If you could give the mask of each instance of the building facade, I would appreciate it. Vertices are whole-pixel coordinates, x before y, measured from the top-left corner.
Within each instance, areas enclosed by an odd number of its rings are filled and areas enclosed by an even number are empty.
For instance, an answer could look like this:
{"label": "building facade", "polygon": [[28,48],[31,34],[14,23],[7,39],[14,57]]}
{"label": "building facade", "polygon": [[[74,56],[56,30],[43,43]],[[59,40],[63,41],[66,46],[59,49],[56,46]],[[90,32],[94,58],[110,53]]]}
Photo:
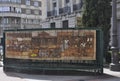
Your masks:
{"label": "building facade", "polygon": [[43,14],[46,14],[46,18],[44,17],[45,18],[41,23],[42,28],[73,28],[78,26],[77,20],[81,20],[81,15],[83,3],[83,0],[44,0],[45,5],[46,5],[45,7],[46,13]]}
{"label": "building facade", "polygon": [[0,0],[0,37],[4,36],[3,35],[3,31],[6,30],[15,29],[13,30],[19,29],[23,29],[46,28],[73,28],[78,26],[78,25],[77,21],[79,20],[80,22],[81,18],[81,14],[82,10],[83,0]]}
{"label": "building facade", "polygon": [[0,0],[0,36],[2,36],[3,30],[13,29],[17,29],[32,28],[39,28],[40,26],[40,22],[42,19],[42,3],[41,1],[43,0]]}

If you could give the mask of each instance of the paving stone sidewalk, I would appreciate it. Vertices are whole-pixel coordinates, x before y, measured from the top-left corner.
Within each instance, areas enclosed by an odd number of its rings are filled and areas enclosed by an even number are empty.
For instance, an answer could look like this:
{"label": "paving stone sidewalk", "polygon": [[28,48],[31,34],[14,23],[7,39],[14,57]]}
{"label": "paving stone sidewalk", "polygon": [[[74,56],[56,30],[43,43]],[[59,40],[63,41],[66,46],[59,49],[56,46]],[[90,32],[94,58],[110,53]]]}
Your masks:
{"label": "paving stone sidewalk", "polygon": [[49,75],[35,74],[26,74],[22,73],[8,72],[3,72],[3,67],[0,67],[0,81],[120,81],[120,72],[110,71],[109,68],[104,68],[104,74],[102,75],[89,74],[88,76],[87,74],[81,75],[83,74],[79,75]]}

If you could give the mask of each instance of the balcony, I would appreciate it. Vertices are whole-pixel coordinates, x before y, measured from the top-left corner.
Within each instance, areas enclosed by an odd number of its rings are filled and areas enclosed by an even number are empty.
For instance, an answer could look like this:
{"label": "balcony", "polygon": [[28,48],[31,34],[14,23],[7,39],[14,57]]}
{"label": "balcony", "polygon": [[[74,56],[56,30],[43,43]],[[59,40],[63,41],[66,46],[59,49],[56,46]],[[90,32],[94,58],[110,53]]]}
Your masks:
{"label": "balcony", "polygon": [[15,4],[21,4],[21,0],[0,0],[0,4],[5,4],[3,3],[8,4],[12,4],[10,3]]}
{"label": "balcony", "polygon": [[73,5],[73,11],[80,11],[83,5],[83,2],[76,4]]}
{"label": "balcony", "polygon": [[52,12],[50,11],[47,12],[47,17],[51,17],[52,16]]}
{"label": "balcony", "polygon": [[53,11],[48,11],[47,13],[47,17],[57,16],[57,10],[51,10]]}
{"label": "balcony", "polygon": [[59,8],[59,12],[60,16],[62,14],[70,14],[71,12],[71,7],[67,6],[63,8]]}
{"label": "balcony", "polygon": [[52,16],[57,16],[57,10],[53,10],[52,12]]}
{"label": "balcony", "polygon": [[79,10],[78,9],[78,8],[76,4],[74,4],[73,7],[73,11]]}
{"label": "balcony", "polygon": [[64,12],[64,8],[59,8],[59,14],[63,14]]}
{"label": "balcony", "polygon": [[22,24],[0,24],[0,27],[18,27]]}
{"label": "balcony", "polygon": [[65,7],[64,8],[64,13],[66,14],[70,14],[71,12],[71,7],[67,6]]}

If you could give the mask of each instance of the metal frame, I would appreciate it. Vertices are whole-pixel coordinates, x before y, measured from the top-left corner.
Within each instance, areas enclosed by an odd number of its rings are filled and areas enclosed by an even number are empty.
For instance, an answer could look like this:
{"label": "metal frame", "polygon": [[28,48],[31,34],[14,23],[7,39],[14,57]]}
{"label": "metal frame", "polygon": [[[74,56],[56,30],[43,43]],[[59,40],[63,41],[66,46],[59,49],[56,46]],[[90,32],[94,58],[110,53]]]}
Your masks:
{"label": "metal frame", "polygon": [[103,74],[103,33],[101,29],[91,28],[93,29],[89,28],[68,28],[71,30],[96,30],[96,60],[84,60],[78,61],[74,60],[66,61],[58,60],[56,61],[52,60],[54,61],[48,60],[32,60],[18,59],[14,59],[6,58],[5,55],[5,38],[6,40],[5,33],[8,31],[14,31],[12,32],[17,31],[36,31],[40,30],[38,31],[45,30],[69,30],[67,29],[57,28],[59,29],[26,29],[10,30],[5,30],[4,33],[3,40],[4,52],[3,61],[4,65],[3,68],[4,66],[4,71],[14,70],[16,71],[20,71],[20,72],[24,70],[25,71],[29,71],[40,70],[44,71],[51,70],[61,70],[82,71],[93,72]]}

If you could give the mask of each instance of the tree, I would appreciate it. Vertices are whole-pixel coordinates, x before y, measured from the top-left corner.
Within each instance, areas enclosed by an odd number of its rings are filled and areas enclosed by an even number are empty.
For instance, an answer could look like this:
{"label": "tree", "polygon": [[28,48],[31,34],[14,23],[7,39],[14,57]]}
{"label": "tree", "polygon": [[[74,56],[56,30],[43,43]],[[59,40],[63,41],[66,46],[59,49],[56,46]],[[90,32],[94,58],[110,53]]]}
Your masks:
{"label": "tree", "polygon": [[110,30],[109,32],[111,25],[110,26],[111,20],[111,12],[112,8],[111,7],[111,2],[110,4],[111,0],[84,0],[83,13],[82,19],[82,23],[84,27],[92,27],[101,28],[103,30],[104,38],[104,53],[108,52],[106,51],[108,46],[109,46],[110,34]]}

